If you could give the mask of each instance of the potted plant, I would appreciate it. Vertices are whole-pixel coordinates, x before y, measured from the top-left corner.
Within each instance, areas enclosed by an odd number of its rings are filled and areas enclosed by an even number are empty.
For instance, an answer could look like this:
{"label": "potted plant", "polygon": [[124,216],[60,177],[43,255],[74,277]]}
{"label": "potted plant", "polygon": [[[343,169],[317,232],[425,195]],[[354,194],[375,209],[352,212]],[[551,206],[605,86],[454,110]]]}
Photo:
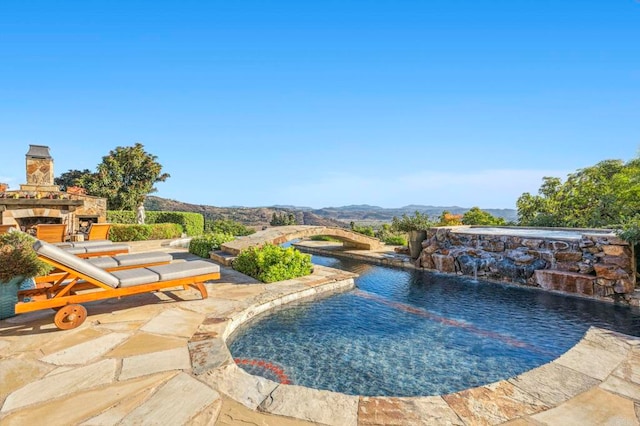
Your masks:
{"label": "potted plant", "polygon": [[422,249],[422,243],[426,238],[426,230],[430,228],[433,224],[427,214],[423,214],[418,211],[416,211],[413,216],[408,216],[407,214],[403,214],[400,218],[394,216],[392,220],[392,228],[397,231],[402,232],[406,232],[408,235],[408,245],[411,257],[414,259],[418,258]]}
{"label": "potted plant", "polygon": [[19,231],[11,231],[0,235],[0,319],[8,318],[15,314],[14,307],[18,300],[18,291],[21,284],[26,280],[42,274],[48,273],[52,267],[38,259],[37,255],[32,247],[35,239],[27,234]]}

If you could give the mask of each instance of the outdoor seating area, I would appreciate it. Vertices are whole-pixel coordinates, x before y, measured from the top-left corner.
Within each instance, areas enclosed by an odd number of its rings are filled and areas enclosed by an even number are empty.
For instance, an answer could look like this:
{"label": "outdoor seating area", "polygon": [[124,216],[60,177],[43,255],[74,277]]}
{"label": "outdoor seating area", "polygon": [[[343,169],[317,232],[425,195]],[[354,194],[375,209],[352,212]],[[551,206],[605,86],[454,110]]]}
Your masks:
{"label": "outdoor seating area", "polygon": [[[199,291],[204,300],[208,295],[203,283],[207,281],[220,279],[220,267],[209,262],[199,260],[176,263],[168,263],[137,268],[133,267],[136,262],[153,261],[148,255],[131,256],[127,258],[119,258],[121,264],[125,269],[115,268],[110,272],[61,248],[43,241],[37,240],[33,247],[39,259],[55,267],[59,272],[46,279],[39,279],[39,288],[19,292],[19,301],[14,308],[16,314],[52,308],[59,309],[54,318],[54,322],[59,329],[75,328],[84,322],[87,314],[86,310],[80,303],[126,296],[176,287],[188,288],[193,287]],[[108,265],[110,261],[106,260],[102,264]],[[118,258],[113,258],[112,261],[118,262]]]}
{"label": "outdoor seating area", "polygon": [[276,424],[286,426],[313,424],[347,425],[370,424],[500,424],[510,421],[525,424],[566,424],[569,418],[577,424],[604,424],[613,415],[625,424],[635,424],[636,379],[631,373],[638,368],[637,340],[602,330],[591,330],[580,343],[556,361],[515,378],[449,395],[418,398],[361,397],[280,384],[247,374],[233,363],[224,341],[235,328],[258,313],[306,294],[329,292],[350,277],[347,273],[319,266],[312,276],[291,281],[287,287],[265,286],[223,267],[223,281],[205,284],[210,295],[207,299],[196,298],[184,290],[141,294],[115,302],[107,300],[92,302],[88,319],[78,329],[55,333],[47,318],[35,312],[0,321],[0,343],[5,357],[0,360],[0,371],[20,370],[21,374],[7,376],[1,392],[0,424],[36,424],[43,419],[64,419],[65,424]]}

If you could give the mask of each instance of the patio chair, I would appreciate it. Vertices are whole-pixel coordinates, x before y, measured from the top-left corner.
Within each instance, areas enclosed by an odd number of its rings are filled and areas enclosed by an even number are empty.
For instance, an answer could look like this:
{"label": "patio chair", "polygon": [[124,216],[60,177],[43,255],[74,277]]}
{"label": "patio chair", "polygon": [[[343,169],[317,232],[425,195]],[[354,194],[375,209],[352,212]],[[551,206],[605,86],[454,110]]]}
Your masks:
{"label": "patio chair", "polygon": [[67,224],[39,224],[35,226],[36,230],[36,238],[43,241],[51,243],[64,242],[66,237]]}
{"label": "patio chair", "polygon": [[[164,265],[108,272],[49,243],[37,240],[33,246],[39,259],[63,271],[64,277],[55,282],[51,287],[18,292],[20,300],[15,306],[16,314],[52,308],[58,310],[54,317],[54,324],[61,329],[72,329],[83,323],[87,315],[87,311],[80,303],[127,296],[178,287],[193,287],[199,291],[204,300],[208,295],[203,282],[220,279],[220,266],[202,260],[188,261]],[[30,297],[32,301],[23,301]]]}
{"label": "patio chair", "polygon": [[[86,260],[92,264],[101,268],[109,272],[119,270],[131,269],[143,267],[157,266],[171,263],[174,260],[171,254],[160,252],[142,252],[144,253],[123,254],[112,256],[106,256],[87,258]],[[64,276],[65,272],[56,268],[45,276],[39,276],[35,278],[36,285],[41,286],[54,283]]]}
{"label": "patio chair", "polygon": [[12,224],[10,225],[0,225],[0,234],[3,234],[7,232],[11,229],[18,229],[17,226],[17,225]]}
{"label": "patio chair", "polygon": [[101,240],[108,240],[108,236],[111,225],[110,223],[92,223],[89,228],[87,238],[88,241]]}

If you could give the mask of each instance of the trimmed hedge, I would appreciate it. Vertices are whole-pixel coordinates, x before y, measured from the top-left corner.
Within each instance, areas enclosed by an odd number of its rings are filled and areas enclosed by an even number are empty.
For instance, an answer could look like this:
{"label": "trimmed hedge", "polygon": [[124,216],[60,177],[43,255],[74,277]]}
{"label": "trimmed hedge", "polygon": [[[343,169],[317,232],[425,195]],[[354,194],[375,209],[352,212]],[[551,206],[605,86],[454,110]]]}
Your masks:
{"label": "trimmed hedge", "polygon": [[156,224],[143,225],[137,224],[113,224],[110,229],[109,234],[109,239],[115,242],[132,241],[139,241],[159,239],[167,239],[178,238],[182,235],[183,229],[181,225],[173,223],[158,223]]}
{"label": "trimmed hedge", "polygon": [[[181,225],[184,231],[188,236],[201,235],[204,231],[204,216],[199,213],[167,211],[145,211],[145,224],[172,223]],[[111,210],[107,212],[107,221],[116,224],[137,224],[137,213],[134,211],[113,211]]]}
{"label": "trimmed hedge", "polygon": [[407,240],[404,236],[398,235],[391,235],[384,239],[384,243],[390,245],[398,245],[403,246],[407,245]]}
{"label": "trimmed hedge", "polygon": [[232,234],[226,233],[221,233],[210,233],[195,237],[192,238],[189,245],[189,252],[204,258],[209,258],[209,254],[211,251],[220,249],[221,244],[234,240],[235,238]]}
{"label": "trimmed hedge", "polygon": [[256,232],[255,229],[246,226],[239,222],[229,219],[220,219],[212,221],[210,220],[205,220],[204,224],[205,232],[216,232],[227,233],[231,234],[235,236],[244,236],[252,234]]}
{"label": "trimmed hedge", "polygon": [[238,271],[266,283],[281,281],[308,275],[312,272],[313,268],[310,255],[302,253],[292,247],[284,248],[271,244],[267,244],[260,248],[251,247],[241,252],[233,262],[233,268]]}

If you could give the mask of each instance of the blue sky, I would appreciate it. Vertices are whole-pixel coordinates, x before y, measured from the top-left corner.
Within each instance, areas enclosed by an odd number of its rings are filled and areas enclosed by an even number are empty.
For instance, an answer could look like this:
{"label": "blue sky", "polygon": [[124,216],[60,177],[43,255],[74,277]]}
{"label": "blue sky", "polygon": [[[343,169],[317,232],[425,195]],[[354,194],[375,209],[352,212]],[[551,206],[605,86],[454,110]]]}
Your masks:
{"label": "blue sky", "polygon": [[640,149],[640,2],[633,0],[570,1],[566,0],[218,1],[57,1],[3,0],[0,6],[0,180],[14,188],[25,182],[24,157],[30,143],[50,146],[57,176],[70,169],[93,169],[112,148],[142,143],[172,177],[159,185],[157,195],[197,204],[258,206],[280,204],[320,207],[364,203],[386,207],[420,204],[514,208],[517,197],[525,191],[536,192],[544,175],[561,176],[608,158],[632,159]]}

